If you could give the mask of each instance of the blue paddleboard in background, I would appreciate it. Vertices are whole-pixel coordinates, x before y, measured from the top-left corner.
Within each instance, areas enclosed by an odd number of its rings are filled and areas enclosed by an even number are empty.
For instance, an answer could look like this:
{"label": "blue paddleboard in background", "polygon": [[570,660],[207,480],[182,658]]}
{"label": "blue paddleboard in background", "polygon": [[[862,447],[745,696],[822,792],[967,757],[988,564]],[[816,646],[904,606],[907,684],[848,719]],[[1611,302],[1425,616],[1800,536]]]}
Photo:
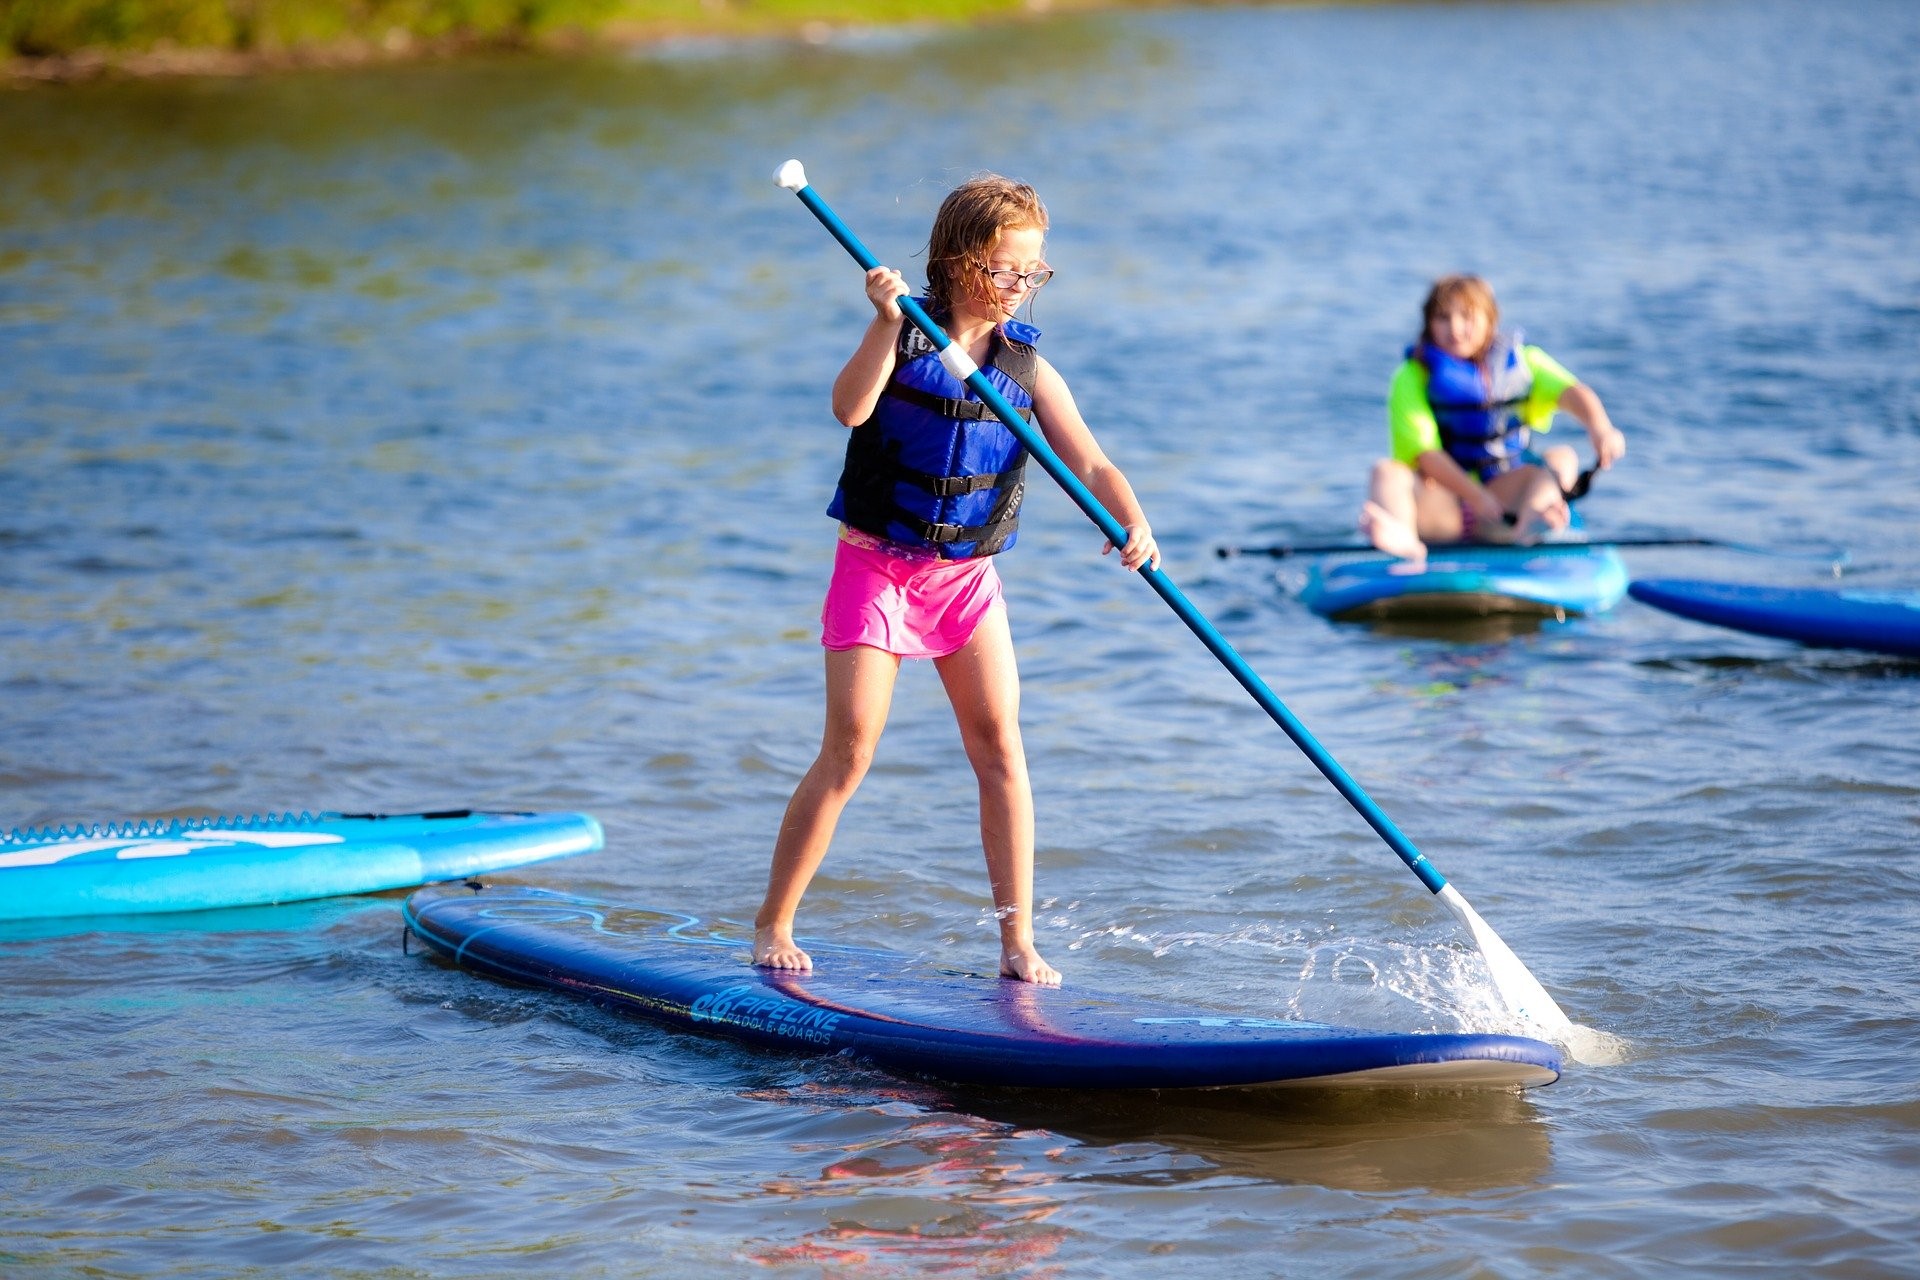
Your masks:
{"label": "blue paddleboard in background", "polygon": [[782,973],[753,967],[747,942],[707,935],[694,918],[527,888],[443,886],[417,891],[404,904],[406,926],[434,952],[475,973],[585,998],[671,1026],[724,1035],[757,1047],[812,1054],[847,1053],[886,1070],[963,1084],[1033,1088],[1114,1089],[1245,1088],[1289,1085],[1501,1088],[1543,1085],[1559,1078],[1562,1056],[1551,1044],[1515,1036],[1465,1033],[1397,1033],[1245,1015],[1210,1007],[1092,991],[1074,983],[1054,989],[957,970],[894,951],[806,943],[816,966],[810,973]]}
{"label": "blue paddleboard in background", "polygon": [[1633,582],[1629,590],[1635,599],[1682,617],[1760,635],[1792,640],[1814,646],[1857,649],[1920,658],[1920,591],[1775,587],[1699,580],[1651,579]]}
{"label": "blue paddleboard in background", "polygon": [[598,849],[605,841],[598,821],[583,814],[452,813],[348,816],[339,814],[182,820],[12,832],[0,846],[0,921],[236,907],[378,891],[470,876]]}
{"label": "blue paddleboard in background", "polygon": [[1314,565],[1299,596],[1317,614],[1343,620],[1470,618],[1504,615],[1559,617],[1604,612],[1619,601],[1627,589],[1627,571],[1615,548],[1581,542],[1528,545],[1457,544],[1432,546],[1423,565],[1380,554],[1329,557]]}

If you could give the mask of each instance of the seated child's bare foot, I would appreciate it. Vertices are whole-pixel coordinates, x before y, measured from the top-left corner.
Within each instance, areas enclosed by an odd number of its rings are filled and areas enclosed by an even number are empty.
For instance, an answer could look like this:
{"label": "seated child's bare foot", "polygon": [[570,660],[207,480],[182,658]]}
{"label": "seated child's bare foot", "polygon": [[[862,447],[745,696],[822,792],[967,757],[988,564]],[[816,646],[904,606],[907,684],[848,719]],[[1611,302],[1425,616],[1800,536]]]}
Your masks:
{"label": "seated child's bare foot", "polygon": [[1043,959],[1031,945],[1022,947],[1003,947],[1000,971],[1001,977],[1012,978],[1045,986],[1060,986],[1061,974]]}
{"label": "seated child's bare foot", "polygon": [[756,928],[753,957],[755,965],[780,970],[809,971],[813,968],[810,956],[795,943],[788,928],[777,925],[769,925]]}
{"label": "seated child's bare foot", "polygon": [[1377,503],[1368,500],[1363,506],[1358,523],[1359,529],[1377,549],[1387,554],[1416,562],[1424,561],[1428,549],[1412,528]]}
{"label": "seated child's bare foot", "polygon": [[1570,524],[1570,512],[1564,502],[1536,507],[1524,507],[1515,514],[1513,525],[1503,530],[1504,536],[1499,541],[1529,545],[1537,543],[1544,534],[1562,530]]}

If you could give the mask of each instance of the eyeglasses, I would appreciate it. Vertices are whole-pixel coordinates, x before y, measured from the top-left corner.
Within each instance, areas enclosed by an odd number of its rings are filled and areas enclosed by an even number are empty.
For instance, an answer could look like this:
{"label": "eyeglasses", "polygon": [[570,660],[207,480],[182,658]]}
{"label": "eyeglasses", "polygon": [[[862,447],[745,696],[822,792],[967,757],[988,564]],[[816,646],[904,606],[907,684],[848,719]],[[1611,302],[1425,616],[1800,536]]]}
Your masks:
{"label": "eyeglasses", "polygon": [[1047,266],[1026,272],[1010,269],[994,269],[983,266],[979,268],[987,275],[995,287],[1001,289],[1013,289],[1023,280],[1029,290],[1037,290],[1046,284],[1056,272]]}

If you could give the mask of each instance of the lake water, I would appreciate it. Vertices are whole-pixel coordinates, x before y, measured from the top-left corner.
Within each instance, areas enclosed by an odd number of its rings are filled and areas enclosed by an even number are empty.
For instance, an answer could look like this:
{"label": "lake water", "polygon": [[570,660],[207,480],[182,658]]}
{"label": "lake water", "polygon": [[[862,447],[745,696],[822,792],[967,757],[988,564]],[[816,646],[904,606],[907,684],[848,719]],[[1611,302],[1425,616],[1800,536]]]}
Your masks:
{"label": "lake water", "polygon": [[[1381,397],[1433,275],[1483,271],[1514,322],[1601,392],[1631,449],[1583,505],[1600,535],[1698,534],[1793,553],[1844,545],[1860,586],[1920,585],[1920,7],[1902,1],[1595,3],[1204,9],[837,38],[823,47],[684,43],[640,57],[472,62],[263,79],[83,85],[0,94],[0,826],[275,810],[582,809],[604,820],[607,850],[504,877],[739,923],[757,906],[772,832],[820,728],[817,612],[833,545],[824,507],[842,448],[826,390],[867,314],[855,267],[768,175],[789,154],[883,258],[911,268],[940,195],[983,167],[1034,180],[1054,215],[1043,344],[1149,508],[1174,577],[1579,1020],[1625,1047],[1525,1096],[1169,1097],[963,1091],[681,1035],[453,971],[400,946],[399,895],[6,935],[0,1269],[11,1275],[1106,1275],[1642,1276],[1920,1275],[1919,665],[1718,632],[1628,603],[1602,617],[1526,629],[1410,633],[1326,623],[1287,594],[1301,571],[1213,548],[1345,534],[1384,436]],[[1073,983],[1391,1028],[1497,1025],[1477,960],[1430,897],[1058,493],[1038,479],[1006,576],[1039,813],[1042,946]],[[937,680],[917,665],[801,921],[802,933],[992,963],[971,785]],[[1817,558],[1658,548],[1629,554],[1636,574],[1831,582]]]}

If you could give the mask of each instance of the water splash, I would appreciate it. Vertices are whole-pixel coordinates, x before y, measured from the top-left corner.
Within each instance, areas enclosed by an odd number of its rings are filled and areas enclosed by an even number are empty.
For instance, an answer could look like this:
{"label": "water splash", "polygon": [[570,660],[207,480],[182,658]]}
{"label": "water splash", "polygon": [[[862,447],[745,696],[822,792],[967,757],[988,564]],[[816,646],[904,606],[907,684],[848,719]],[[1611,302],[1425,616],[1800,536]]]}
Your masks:
{"label": "water splash", "polygon": [[[1555,1044],[1581,1065],[1610,1065],[1629,1057],[1628,1042],[1606,1032],[1572,1023],[1551,1028],[1513,1014],[1481,953],[1447,936],[1413,941],[1385,941],[1310,927],[1253,922],[1222,931],[1198,929],[1156,930],[1121,923],[1082,932],[1068,947],[1076,952],[1111,947],[1162,959],[1186,950],[1259,952],[1263,971],[1285,975],[1271,987],[1266,1012],[1300,1021],[1376,1027],[1384,1030],[1522,1035]],[[1218,988],[1210,984],[1206,990],[1179,994],[1218,1001]]]}
{"label": "water splash", "polygon": [[1573,1024],[1558,1042],[1573,1061],[1582,1065],[1595,1066],[1617,1065],[1628,1061],[1631,1056],[1631,1044],[1626,1039],[1595,1028]]}

